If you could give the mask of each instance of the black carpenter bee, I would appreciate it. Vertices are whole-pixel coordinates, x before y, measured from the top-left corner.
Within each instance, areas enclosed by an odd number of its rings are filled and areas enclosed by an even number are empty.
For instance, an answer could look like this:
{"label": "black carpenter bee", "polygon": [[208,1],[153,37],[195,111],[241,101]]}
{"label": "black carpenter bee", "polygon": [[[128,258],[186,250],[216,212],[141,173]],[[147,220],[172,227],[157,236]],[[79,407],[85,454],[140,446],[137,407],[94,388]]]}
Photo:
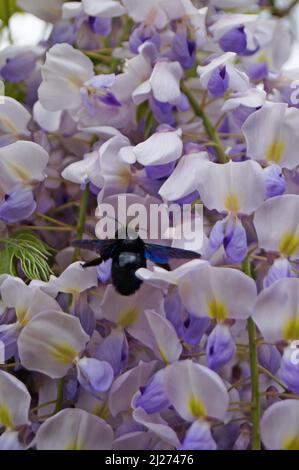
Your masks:
{"label": "black carpenter bee", "polygon": [[155,263],[169,269],[168,263],[170,259],[190,259],[201,258],[200,254],[192,251],[154,244],[150,244],[143,241],[135,232],[125,228],[117,231],[115,235],[115,239],[74,241],[73,246],[83,249],[94,251],[98,253],[100,257],[84,264],[83,267],[87,267],[96,266],[109,259],[112,259],[112,269],[111,274],[112,278],[112,282],[117,292],[125,296],[133,295],[140,287],[143,281],[137,278],[135,274],[138,269],[147,267],[147,259]]}

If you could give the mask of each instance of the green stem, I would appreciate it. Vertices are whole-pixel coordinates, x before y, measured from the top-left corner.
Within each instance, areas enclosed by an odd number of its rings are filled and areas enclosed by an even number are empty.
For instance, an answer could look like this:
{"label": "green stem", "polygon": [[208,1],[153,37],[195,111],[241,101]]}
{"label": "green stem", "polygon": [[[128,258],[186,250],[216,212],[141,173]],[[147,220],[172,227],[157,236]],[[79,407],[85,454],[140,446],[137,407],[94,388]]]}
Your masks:
{"label": "green stem", "polygon": [[260,365],[258,367],[260,373],[262,373],[266,375],[270,378],[285,390],[287,390],[287,387],[274,375],[269,371],[265,368]]}
{"label": "green stem", "polygon": [[199,103],[183,82],[181,88],[183,92],[187,97],[194,112],[202,121],[207,135],[215,145],[217,155],[219,163],[225,163],[229,160],[223,149],[221,143],[219,136],[215,128],[210,120],[202,108]]}
{"label": "green stem", "polygon": [[250,357],[251,381],[252,403],[252,450],[261,450],[260,433],[260,415],[261,411],[260,402],[259,383],[258,364],[257,359],[256,336],[256,330],[254,321],[250,317],[248,320],[248,333],[249,337]]}
{"label": "green stem", "polygon": [[8,37],[9,42],[12,46],[13,42],[13,39],[9,22],[11,15],[12,17],[10,6],[10,0],[5,0],[4,3],[4,14],[5,16],[3,20],[7,27]]}
{"label": "green stem", "polygon": [[97,52],[90,51],[86,51],[85,54],[91,59],[93,59],[101,63],[106,63],[104,64],[110,65],[112,60],[113,60],[111,57],[101,54]]}
{"label": "green stem", "polygon": [[[87,185],[85,190],[83,193],[81,200],[80,206],[79,217],[77,226],[76,231],[76,240],[82,240],[84,232],[86,220],[87,211],[88,207],[88,203],[90,191],[90,187],[91,186]],[[75,261],[79,258],[80,254],[80,248],[76,248],[74,252],[74,261]]]}
{"label": "green stem", "polygon": [[73,230],[73,228],[72,227],[62,226],[37,226],[31,225],[19,225],[18,228],[23,229],[33,230],[38,231],[42,231],[61,232],[72,232]]}
{"label": "green stem", "polygon": [[55,409],[53,413],[53,415],[54,415],[60,411],[61,411],[63,405],[64,391],[64,377],[60,379],[57,386],[57,396]]}
{"label": "green stem", "polygon": [[[248,333],[249,341],[249,358],[251,374],[251,390],[252,412],[252,450],[261,450],[260,427],[261,405],[260,401],[259,380],[259,372],[257,355],[256,332],[256,327],[254,322],[252,318],[250,317],[247,322]],[[243,263],[243,269],[244,273],[251,277],[252,277],[250,262],[248,256]]]}
{"label": "green stem", "polygon": [[53,224],[56,225],[63,227],[67,227],[73,229],[70,225],[55,219],[54,219],[51,217],[41,213],[35,213],[35,216]]}

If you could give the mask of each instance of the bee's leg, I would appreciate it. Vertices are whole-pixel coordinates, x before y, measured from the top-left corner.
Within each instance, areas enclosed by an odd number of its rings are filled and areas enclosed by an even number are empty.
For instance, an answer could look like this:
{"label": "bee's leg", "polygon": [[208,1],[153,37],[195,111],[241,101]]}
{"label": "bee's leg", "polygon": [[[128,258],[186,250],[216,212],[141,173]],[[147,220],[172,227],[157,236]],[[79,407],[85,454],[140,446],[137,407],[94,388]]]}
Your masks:
{"label": "bee's leg", "polygon": [[102,263],[103,259],[101,258],[97,258],[89,262],[87,262],[83,264],[82,265],[83,268],[85,268],[97,266]]}
{"label": "bee's leg", "polygon": [[171,268],[169,264],[167,263],[164,264],[160,263],[155,263],[156,265],[168,271],[171,271]]}

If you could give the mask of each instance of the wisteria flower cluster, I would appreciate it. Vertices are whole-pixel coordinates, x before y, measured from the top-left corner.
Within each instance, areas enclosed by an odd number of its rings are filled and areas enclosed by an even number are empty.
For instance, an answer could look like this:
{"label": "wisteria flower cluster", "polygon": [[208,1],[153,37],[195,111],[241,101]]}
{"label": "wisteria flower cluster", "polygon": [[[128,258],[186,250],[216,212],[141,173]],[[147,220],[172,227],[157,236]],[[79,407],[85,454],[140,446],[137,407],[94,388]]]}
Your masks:
{"label": "wisteria flower cluster", "polygon": [[[10,45],[0,52],[0,78],[5,84],[6,93],[0,106],[0,410],[0,449],[75,450],[194,450],[299,449],[299,176],[299,71],[282,68],[290,56],[293,37],[288,17],[292,6],[282,7],[270,0],[79,0],[18,0],[18,7],[51,24],[50,36],[34,47]],[[114,204],[120,194],[130,201],[149,205],[153,202],[204,204],[204,244],[196,250],[202,259],[170,261],[171,271],[152,263],[136,272],[143,286],[130,296],[119,295],[111,281],[111,260],[85,269],[81,262],[92,260],[92,252],[72,247],[72,241],[99,237],[98,214],[102,203]],[[187,242],[181,241],[179,247],[188,249]]]}

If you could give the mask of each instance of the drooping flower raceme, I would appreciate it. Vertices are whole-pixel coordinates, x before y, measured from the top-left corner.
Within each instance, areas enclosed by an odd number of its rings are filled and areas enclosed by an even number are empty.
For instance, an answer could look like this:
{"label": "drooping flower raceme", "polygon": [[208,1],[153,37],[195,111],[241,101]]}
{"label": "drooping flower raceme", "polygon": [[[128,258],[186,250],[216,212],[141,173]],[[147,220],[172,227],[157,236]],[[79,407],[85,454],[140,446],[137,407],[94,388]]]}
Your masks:
{"label": "drooping flower raceme", "polygon": [[[171,451],[273,449],[298,450],[299,342],[298,268],[299,244],[298,71],[288,61],[294,36],[288,16],[296,1],[285,7],[274,1],[214,0],[77,0],[21,0],[9,3],[28,13],[45,22],[45,36],[33,46],[11,44],[0,48],[0,450],[130,450]],[[116,274],[127,283],[125,260],[133,261],[129,247],[123,254],[118,240],[101,240],[112,225],[112,235],[133,221],[145,243],[165,245],[129,271],[141,288],[129,296],[120,295],[114,287]],[[171,212],[170,223],[157,238],[152,235],[152,205],[159,206],[158,219],[162,219],[164,210]],[[176,234],[187,226],[195,230],[198,243]],[[197,252],[185,260],[178,248]],[[144,224],[136,220],[140,206],[145,214]],[[178,221],[170,209],[174,207],[183,215]],[[126,210],[117,211],[120,201],[126,201]],[[82,247],[73,241],[90,240]]]}

